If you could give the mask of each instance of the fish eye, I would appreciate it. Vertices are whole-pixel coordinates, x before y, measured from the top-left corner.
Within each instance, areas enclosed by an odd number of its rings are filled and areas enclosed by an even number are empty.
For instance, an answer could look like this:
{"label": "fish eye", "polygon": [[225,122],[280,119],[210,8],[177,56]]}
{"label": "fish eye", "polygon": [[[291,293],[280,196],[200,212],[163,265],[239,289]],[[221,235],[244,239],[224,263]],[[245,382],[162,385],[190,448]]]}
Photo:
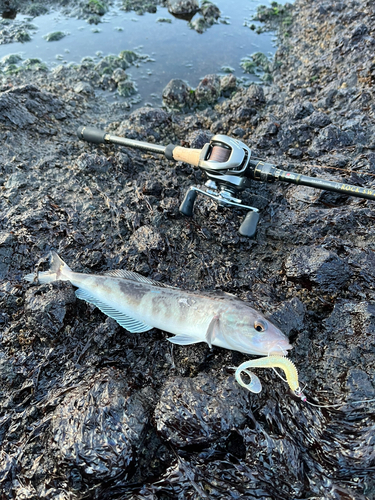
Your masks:
{"label": "fish eye", "polygon": [[257,332],[263,332],[267,329],[267,325],[264,321],[260,320],[256,320],[254,323],[254,327]]}

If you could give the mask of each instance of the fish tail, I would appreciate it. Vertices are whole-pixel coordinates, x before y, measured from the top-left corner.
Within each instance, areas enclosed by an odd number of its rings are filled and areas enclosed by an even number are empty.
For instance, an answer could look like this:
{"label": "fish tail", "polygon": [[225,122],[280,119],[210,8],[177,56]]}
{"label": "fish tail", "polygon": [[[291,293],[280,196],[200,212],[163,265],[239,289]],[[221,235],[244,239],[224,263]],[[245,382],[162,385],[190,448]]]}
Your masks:
{"label": "fish tail", "polygon": [[44,272],[32,273],[25,276],[24,279],[30,282],[38,282],[42,284],[50,283],[54,281],[61,280],[65,281],[70,279],[69,274],[71,271],[70,267],[60,258],[56,252],[51,252],[50,256],[51,260],[50,269]]}

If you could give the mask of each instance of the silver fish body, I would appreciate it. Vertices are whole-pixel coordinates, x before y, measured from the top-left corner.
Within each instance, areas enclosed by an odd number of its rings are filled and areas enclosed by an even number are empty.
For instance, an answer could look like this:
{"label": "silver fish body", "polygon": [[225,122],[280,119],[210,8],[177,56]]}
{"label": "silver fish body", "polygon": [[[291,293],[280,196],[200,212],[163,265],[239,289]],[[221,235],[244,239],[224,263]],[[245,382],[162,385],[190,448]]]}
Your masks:
{"label": "silver fish body", "polygon": [[[38,273],[37,280],[43,284],[58,280],[68,280],[77,288],[76,293],[77,297],[95,305],[106,314],[114,319],[129,332],[143,332],[155,327],[176,335],[168,341],[176,344],[185,345],[201,342],[250,354],[264,355],[273,354],[285,354],[291,347],[286,336],[261,314],[236,297],[224,293],[216,295],[185,291],[175,288],[166,286],[132,272],[122,270],[109,272],[105,275],[94,275],[73,272],[56,254],[52,252],[51,271]],[[24,277],[29,281],[34,281],[36,277],[33,273]]]}

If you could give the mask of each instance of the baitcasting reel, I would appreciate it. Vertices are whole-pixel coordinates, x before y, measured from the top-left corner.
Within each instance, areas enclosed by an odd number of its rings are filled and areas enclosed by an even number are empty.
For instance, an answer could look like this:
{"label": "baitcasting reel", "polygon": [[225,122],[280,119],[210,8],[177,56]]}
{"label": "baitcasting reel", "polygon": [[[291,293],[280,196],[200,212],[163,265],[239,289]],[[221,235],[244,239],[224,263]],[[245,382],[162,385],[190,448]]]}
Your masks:
{"label": "baitcasting reel", "polygon": [[325,190],[338,192],[353,196],[375,200],[375,190],[317,178],[282,170],[273,165],[251,157],[251,150],[242,142],[224,135],[215,135],[201,150],[185,148],[171,144],[164,146],[149,143],[115,136],[91,127],[80,126],[77,131],[77,135],[81,139],[98,144],[103,143],[112,143],[132,147],[151,152],[162,154],[169,160],[182,161],[197,167],[204,171],[208,178],[204,190],[192,185],[187,192],[180,206],[180,212],[190,218],[193,214],[193,207],[198,193],[210,197],[222,205],[248,210],[247,214],[239,229],[241,235],[251,237],[255,235],[260,212],[257,208],[244,205],[237,195],[250,186],[250,180],[266,182],[282,181],[294,184],[299,184]]}

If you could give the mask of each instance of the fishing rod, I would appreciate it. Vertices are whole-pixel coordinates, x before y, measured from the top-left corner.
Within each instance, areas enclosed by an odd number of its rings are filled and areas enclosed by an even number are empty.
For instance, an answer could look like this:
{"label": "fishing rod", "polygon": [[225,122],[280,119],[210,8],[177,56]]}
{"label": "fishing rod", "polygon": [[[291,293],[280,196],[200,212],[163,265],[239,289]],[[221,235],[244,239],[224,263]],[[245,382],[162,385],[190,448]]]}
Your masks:
{"label": "fishing rod", "polygon": [[179,208],[180,213],[186,216],[192,217],[194,204],[198,193],[213,199],[221,205],[249,210],[239,229],[241,235],[251,237],[255,235],[260,211],[254,207],[244,205],[238,196],[242,191],[250,186],[251,181],[258,181],[270,183],[277,181],[306,186],[368,199],[375,200],[375,188],[365,188],[339,182],[330,181],[283,170],[272,164],[253,157],[250,148],[240,141],[221,134],[216,135],[201,149],[186,148],[171,144],[164,146],[112,135],[102,130],[86,126],[80,126],[77,131],[78,138],[97,144],[110,143],[131,147],[150,152],[162,154],[169,160],[186,162],[201,169],[208,178],[204,190],[195,186],[190,186]]}

